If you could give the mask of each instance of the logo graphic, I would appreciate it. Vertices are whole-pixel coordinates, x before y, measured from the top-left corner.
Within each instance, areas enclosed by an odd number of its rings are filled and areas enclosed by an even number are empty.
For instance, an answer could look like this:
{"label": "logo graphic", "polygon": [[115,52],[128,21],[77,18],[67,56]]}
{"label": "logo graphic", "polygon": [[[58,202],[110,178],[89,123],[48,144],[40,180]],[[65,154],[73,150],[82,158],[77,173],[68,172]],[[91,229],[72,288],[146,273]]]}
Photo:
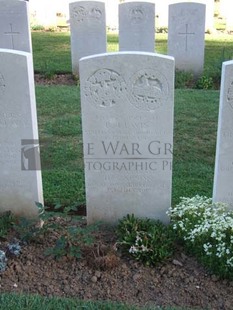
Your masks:
{"label": "logo graphic", "polygon": [[38,140],[28,139],[24,140],[21,140],[21,169],[27,171],[37,170],[41,170],[40,161],[39,142]]}

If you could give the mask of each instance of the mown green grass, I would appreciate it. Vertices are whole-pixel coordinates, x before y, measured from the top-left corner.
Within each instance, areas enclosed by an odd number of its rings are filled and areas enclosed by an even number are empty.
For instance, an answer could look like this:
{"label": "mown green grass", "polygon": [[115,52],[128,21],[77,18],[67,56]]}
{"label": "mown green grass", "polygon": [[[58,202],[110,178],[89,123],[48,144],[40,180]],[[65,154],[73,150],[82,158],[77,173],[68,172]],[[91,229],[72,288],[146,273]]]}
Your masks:
{"label": "mown green grass", "polygon": [[[118,303],[108,302],[82,301],[75,299],[61,298],[55,297],[51,298],[47,297],[43,297],[36,295],[21,295],[12,293],[10,294],[0,294],[0,310],[54,310],[90,310],[140,310],[153,310],[157,309],[164,310],[184,310],[184,308],[166,307],[167,308],[155,307],[140,307],[126,305]],[[185,310],[189,310],[186,307]]]}
{"label": "mown green grass", "polygon": [[173,204],[179,203],[180,197],[190,197],[197,194],[210,196],[211,198],[212,194],[216,142],[218,113],[219,95],[219,91],[199,90],[176,90],[175,97],[175,112],[174,135],[173,189]]}
{"label": "mown green grass", "polygon": [[84,178],[82,154],[82,144],[79,87],[57,86],[52,86],[48,87],[42,86],[37,86],[36,91],[38,114],[38,123],[40,139],[43,183],[45,201],[47,205],[53,204],[60,202],[64,205],[72,204],[76,202],[85,203],[84,188]]}
{"label": "mown green grass", "polygon": [[[64,205],[78,203],[85,204],[84,165],[83,167],[82,145],[82,137],[79,87],[61,86],[37,86],[36,90],[41,151],[42,169],[45,204],[49,205],[60,202]],[[178,203],[181,196],[192,196],[196,194],[211,196],[212,192],[217,124],[219,96],[219,91],[187,89],[180,89],[175,91],[174,149],[173,195],[173,204]]]}
{"label": "mown green grass", "polygon": [[221,34],[223,35],[206,35],[205,42],[205,57],[204,74],[211,76],[215,76],[218,75],[220,76],[222,64],[223,61],[225,61],[233,59],[233,39],[232,35],[225,35]]}
{"label": "mown green grass", "polygon": [[[71,73],[71,61],[70,38],[70,33],[68,32],[63,33],[49,32],[32,32],[32,39],[35,71],[37,72],[49,74],[60,73]],[[229,35],[221,35],[217,34],[213,35],[206,34],[205,41],[205,59],[204,74],[209,75],[220,74],[220,70],[222,61],[232,59],[233,55],[233,38]],[[155,33],[155,52],[163,54],[167,54],[167,34]],[[118,51],[118,34],[108,34],[108,52],[114,52]]]}
{"label": "mown green grass", "polygon": [[34,69],[36,73],[50,74],[59,73],[67,73],[71,72],[71,61],[70,38],[70,34],[67,32],[32,32],[33,57],[34,63]]}

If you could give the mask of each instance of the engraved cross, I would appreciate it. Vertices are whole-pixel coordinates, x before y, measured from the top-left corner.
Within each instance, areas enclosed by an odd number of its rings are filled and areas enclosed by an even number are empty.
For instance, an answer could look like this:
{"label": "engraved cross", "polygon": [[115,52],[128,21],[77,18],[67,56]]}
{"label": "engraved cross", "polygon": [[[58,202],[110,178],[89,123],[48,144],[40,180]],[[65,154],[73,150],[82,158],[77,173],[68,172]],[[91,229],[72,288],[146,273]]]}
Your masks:
{"label": "engraved cross", "polygon": [[12,47],[14,50],[14,35],[19,35],[20,33],[21,32],[17,32],[13,31],[13,26],[10,22],[10,31],[8,32],[4,32],[5,35],[10,35],[11,37]]}
{"label": "engraved cross", "polygon": [[181,35],[185,35],[185,51],[189,50],[188,49],[188,35],[194,35],[195,33],[188,32],[188,24],[184,25],[186,26],[186,28],[185,32],[181,33],[180,32],[177,34]]}

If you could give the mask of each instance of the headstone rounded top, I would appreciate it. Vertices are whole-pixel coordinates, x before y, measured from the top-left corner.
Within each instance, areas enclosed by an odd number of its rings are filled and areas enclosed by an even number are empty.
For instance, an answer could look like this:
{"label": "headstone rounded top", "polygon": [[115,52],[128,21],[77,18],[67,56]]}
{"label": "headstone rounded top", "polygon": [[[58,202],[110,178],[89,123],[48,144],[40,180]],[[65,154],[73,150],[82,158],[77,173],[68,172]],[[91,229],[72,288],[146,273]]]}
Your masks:
{"label": "headstone rounded top", "polygon": [[206,4],[197,2],[180,2],[176,3],[173,3],[168,6],[178,6],[176,7],[182,6],[180,7],[185,6],[185,7],[188,6],[198,6],[196,5],[202,6],[206,6]]}

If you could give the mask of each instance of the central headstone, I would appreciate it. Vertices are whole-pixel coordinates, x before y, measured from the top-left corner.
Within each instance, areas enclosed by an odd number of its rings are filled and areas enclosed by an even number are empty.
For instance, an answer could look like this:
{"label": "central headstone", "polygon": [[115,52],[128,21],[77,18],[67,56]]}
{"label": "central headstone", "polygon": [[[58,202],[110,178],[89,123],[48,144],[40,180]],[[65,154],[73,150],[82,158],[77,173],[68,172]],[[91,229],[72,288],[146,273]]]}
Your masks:
{"label": "central headstone", "polygon": [[217,146],[216,150],[215,171],[214,181],[213,198],[214,202],[224,202],[229,204],[232,210],[233,208],[233,142],[233,61],[223,62],[222,71],[221,88],[220,99],[219,114],[218,127]]}
{"label": "central headstone", "polygon": [[119,4],[119,51],[135,51],[154,52],[155,48],[155,4],[147,2],[130,2],[126,3]]}
{"label": "central headstone", "polygon": [[29,17],[28,10],[29,10],[27,1],[11,0],[0,0],[0,48],[4,48],[8,49],[19,50],[27,52],[32,52],[32,48],[30,28]]}
{"label": "central headstone", "polygon": [[205,36],[205,5],[200,3],[182,2],[169,5],[169,15],[168,38],[168,54],[175,58],[176,69],[183,71],[189,72],[189,71],[193,72],[195,76],[201,75],[203,71],[204,61],[204,52],[205,44],[204,40]]}
{"label": "central headstone", "polygon": [[168,223],[166,212],[171,203],[172,160],[173,138],[173,125],[174,61],[173,57],[155,55],[151,53],[121,52],[87,57],[80,60],[80,78],[85,172],[87,211],[88,224],[100,220],[115,223],[125,215],[133,213],[137,216],[158,219]]}
{"label": "central headstone", "polygon": [[105,6],[103,2],[93,1],[78,1],[70,3],[69,7],[70,11],[70,20],[71,42],[72,69],[73,74],[78,75],[79,71],[78,64],[80,58],[94,54],[105,53],[107,49],[106,21],[105,12]]}
{"label": "central headstone", "polygon": [[34,82],[32,59],[32,54],[24,52],[0,49],[0,212],[10,210],[18,215],[27,217],[37,215],[37,211],[36,202],[43,203],[39,148],[36,109]]}

